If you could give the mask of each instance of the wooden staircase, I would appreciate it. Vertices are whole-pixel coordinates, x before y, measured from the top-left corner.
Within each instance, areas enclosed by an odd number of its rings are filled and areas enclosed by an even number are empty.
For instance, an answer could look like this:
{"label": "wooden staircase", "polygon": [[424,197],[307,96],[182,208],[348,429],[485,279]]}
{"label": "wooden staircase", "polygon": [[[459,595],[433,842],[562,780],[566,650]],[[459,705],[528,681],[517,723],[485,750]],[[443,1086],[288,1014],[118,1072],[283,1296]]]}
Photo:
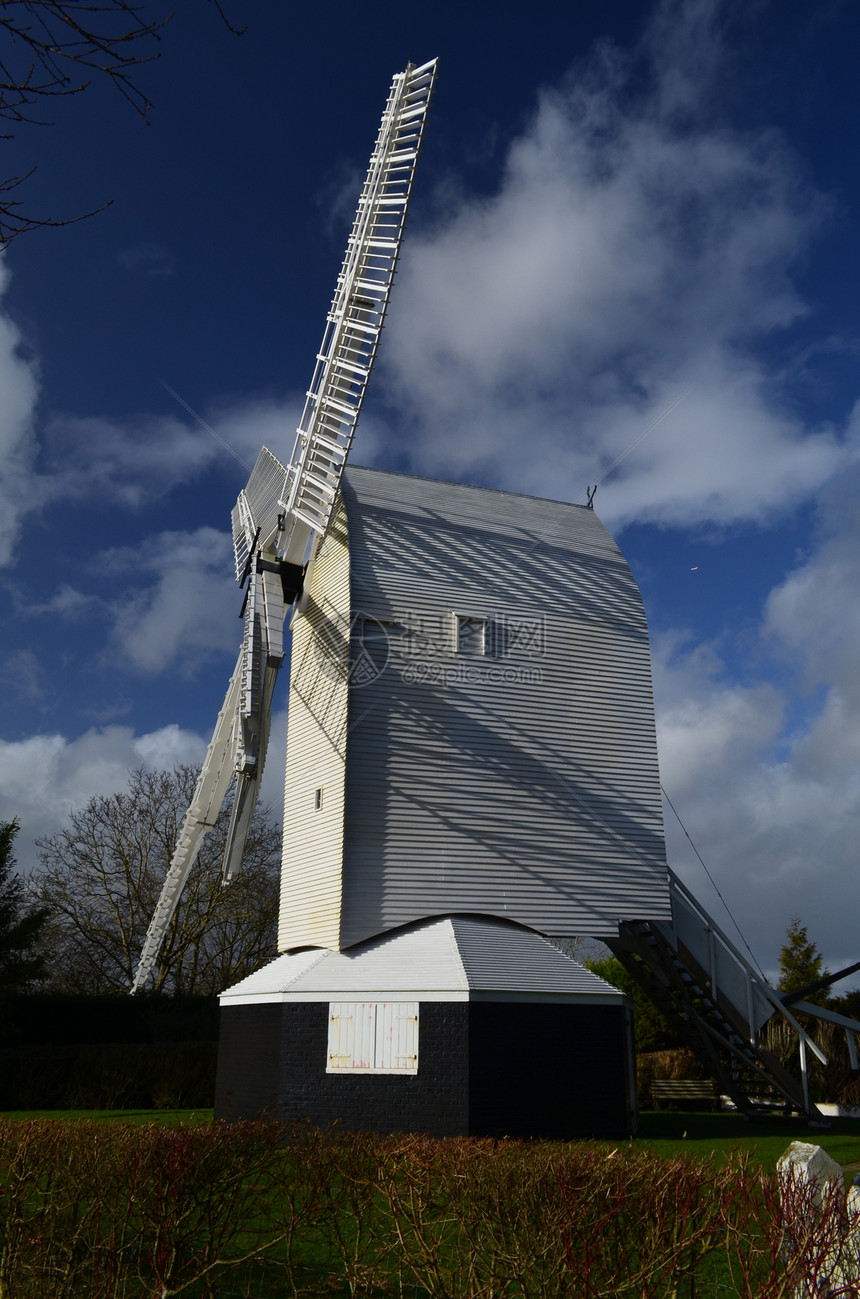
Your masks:
{"label": "wooden staircase", "polygon": [[[672,923],[647,920],[620,922],[617,939],[605,940],[612,951],[680,1035],[685,1045],[700,1059],[721,1090],[750,1118],[760,1117],[762,1096],[780,1098],[786,1109],[804,1112],[812,1121],[825,1122],[809,1095],[807,1068],[808,1050],[826,1064],[826,1057],[779,996],[738,951],[679,880],[670,872]],[[798,1076],[787,1070],[761,1042],[761,1028],[776,1013],[786,1018],[798,1036],[800,1065]],[[860,1023],[840,1020],[848,1035],[860,1032]],[[805,1014],[817,1009],[804,1003]],[[849,1050],[856,1046],[849,1036]]]}

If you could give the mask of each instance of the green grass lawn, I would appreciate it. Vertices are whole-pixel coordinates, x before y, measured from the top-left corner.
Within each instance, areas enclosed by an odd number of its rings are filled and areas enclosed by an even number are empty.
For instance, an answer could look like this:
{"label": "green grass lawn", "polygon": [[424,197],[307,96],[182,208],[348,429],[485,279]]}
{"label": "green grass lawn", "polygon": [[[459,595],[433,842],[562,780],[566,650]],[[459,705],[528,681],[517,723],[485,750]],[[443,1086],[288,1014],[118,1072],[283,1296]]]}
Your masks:
{"label": "green grass lawn", "polygon": [[[767,1170],[775,1170],[777,1161],[792,1141],[803,1141],[820,1146],[845,1168],[850,1180],[860,1171],[860,1119],[833,1119],[829,1128],[816,1130],[801,1118],[769,1117],[751,1124],[741,1114],[720,1112],[646,1111],[640,1115],[640,1134],[629,1143],[633,1148],[643,1148],[665,1157],[686,1153],[703,1158],[724,1158],[733,1150],[742,1150]],[[30,1118],[93,1119],[135,1124],[150,1122],[164,1123],[204,1124],[213,1122],[213,1110],[200,1108],[181,1110],[104,1110],[8,1111],[0,1114],[0,1119],[19,1120]]]}
{"label": "green grass lawn", "polygon": [[163,1109],[151,1110],[56,1110],[4,1111],[0,1112],[0,1120],[55,1119],[67,1120],[75,1119],[115,1121],[137,1124],[153,1122],[195,1124],[212,1123],[214,1110],[197,1108],[170,1110]]}
{"label": "green grass lawn", "polygon": [[772,1116],[752,1124],[739,1114],[722,1112],[698,1113],[679,1111],[646,1112],[640,1115],[640,1135],[631,1143],[635,1147],[644,1147],[658,1155],[671,1156],[684,1152],[704,1158],[711,1156],[725,1157],[733,1150],[742,1150],[768,1170],[775,1170],[777,1161],[792,1141],[801,1141],[820,1146],[848,1172],[850,1181],[860,1169],[860,1119],[833,1119],[829,1128],[812,1128],[805,1119]]}

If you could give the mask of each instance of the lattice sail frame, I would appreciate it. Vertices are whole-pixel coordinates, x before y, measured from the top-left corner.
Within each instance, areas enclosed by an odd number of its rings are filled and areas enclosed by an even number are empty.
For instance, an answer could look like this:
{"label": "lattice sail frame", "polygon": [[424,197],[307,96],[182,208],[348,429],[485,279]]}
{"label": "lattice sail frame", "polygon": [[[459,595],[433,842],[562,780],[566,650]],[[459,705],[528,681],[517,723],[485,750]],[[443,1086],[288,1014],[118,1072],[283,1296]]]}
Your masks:
{"label": "lattice sail frame", "polygon": [[131,991],[142,988],[152,972],[204,835],[213,827],[234,775],[236,789],[224,860],[224,880],[228,880],[239,867],[260,784],[267,748],[275,679],[284,657],[283,629],[287,603],[278,565],[306,566],[328,528],[379,341],[396,265],[436,70],[436,60],[395,75],[382,117],[288,467],[264,446],[245,488],[240,494],[232,516],[237,581],[248,579],[243,644],[147,935]]}
{"label": "lattice sail frame", "polygon": [[297,432],[289,467],[284,467],[265,446],[232,515],[237,578],[244,572],[257,527],[260,547],[274,545],[281,559],[300,565],[306,560],[308,543],[325,535],[375,357],[398,258],[436,67],[434,61],[417,68],[410,68],[394,77],[367,173]]}

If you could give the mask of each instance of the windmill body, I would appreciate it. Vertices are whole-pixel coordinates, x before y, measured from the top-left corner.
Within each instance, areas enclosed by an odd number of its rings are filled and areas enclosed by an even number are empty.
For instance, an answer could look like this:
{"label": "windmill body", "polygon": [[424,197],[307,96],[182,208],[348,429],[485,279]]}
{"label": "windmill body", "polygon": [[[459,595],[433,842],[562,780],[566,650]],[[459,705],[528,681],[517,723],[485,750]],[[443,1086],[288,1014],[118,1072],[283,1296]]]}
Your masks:
{"label": "windmill body", "polygon": [[672,918],[662,827],[647,630],[639,592],[622,555],[590,508],[366,469],[348,468],[329,532],[306,579],[292,640],[279,947],[284,955],[223,995],[217,1113],[243,1115],[269,1110],[357,1127],[426,1129],[441,1135],[495,1132],[562,1136],[631,1131],[636,1124],[629,1009],[621,993],[557,951],[543,936],[614,935],[625,918]]}
{"label": "windmill body", "polygon": [[[621,993],[552,949],[546,937],[602,936],[740,1108],[756,1112],[755,1078],[788,1106],[816,1116],[806,1076],[808,1055],[824,1055],[809,1033],[666,866],[647,628],[641,597],[623,556],[592,510],[565,503],[353,467],[345,472],[330,528],[306,579],[293,630],[278,959],[223,994],[216,1112],[226,1118],[268,1111],[351,1127],[455,1134],[566,1137],[633,1132],[637,1124],[630,1009]],[[800,1079],[769,1052],[761,1030],[777,1013],[800,1041]],[[853,1052],[859,1024],[837,1017]],[[460,973],[445,962],[456,948]],[[804,1014],[831,1015],[804,1002]]]}
{"label": "windmill body", "polygon": [[285,800],[280,949],[315,945],[340,950],[419,919],[454,913],[484,914],[554,935],[614,935],[621,918],[670,918],[646,621],[638,590],[623,557],[592,509],[534,498],[364,469],[347,469],[335,522],[314,565],[293,639]]}

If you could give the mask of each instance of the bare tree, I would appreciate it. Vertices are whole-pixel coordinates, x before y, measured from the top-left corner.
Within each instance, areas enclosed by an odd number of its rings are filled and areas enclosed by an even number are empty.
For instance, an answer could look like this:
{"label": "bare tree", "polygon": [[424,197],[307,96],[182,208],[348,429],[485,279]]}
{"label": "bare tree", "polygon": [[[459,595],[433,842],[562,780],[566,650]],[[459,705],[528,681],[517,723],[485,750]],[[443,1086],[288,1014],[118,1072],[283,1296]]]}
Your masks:
{"label": "bare tree", "polygon": [[[145,120],[152,105],[135,78],[139,66],[161,57],[156,45],[170,16],[147,18],[145,4],[121,0],[0,0],[0,119],[8,125],[0,139],[12,139],[20,125],[51,124],[44,115],[61,98],[81,93],[95,80],[109,81]],[[76,217],[29,216],[21,210],[20,188],[33,171],[0,178],[0,244],[7,244],[14,236],[39,227],[64,225],[105,208],[112,200]],[[229,30],[237,34],[240,30],[230,25],[219,0],[209,0]]]}
{"label": "bare tree", "polygon": [[[133,771],[127,793],[93,797],[58,834],[37,842],[43,869],[30,877],[34,900],[52,911],[45,930],[50,953],[49,981],[59,992],[128,992],[197,775],[196,769],[180,765],[171,771]],[[221,886],[220,867],[230,810],[229,801],[204,841],[167,934],[151,984],[152,990],[189,994],[212,994],[245,976],[275,954],[280,834],[268,808],[258,808],[248,839],[242,870],[228,887]]]}

